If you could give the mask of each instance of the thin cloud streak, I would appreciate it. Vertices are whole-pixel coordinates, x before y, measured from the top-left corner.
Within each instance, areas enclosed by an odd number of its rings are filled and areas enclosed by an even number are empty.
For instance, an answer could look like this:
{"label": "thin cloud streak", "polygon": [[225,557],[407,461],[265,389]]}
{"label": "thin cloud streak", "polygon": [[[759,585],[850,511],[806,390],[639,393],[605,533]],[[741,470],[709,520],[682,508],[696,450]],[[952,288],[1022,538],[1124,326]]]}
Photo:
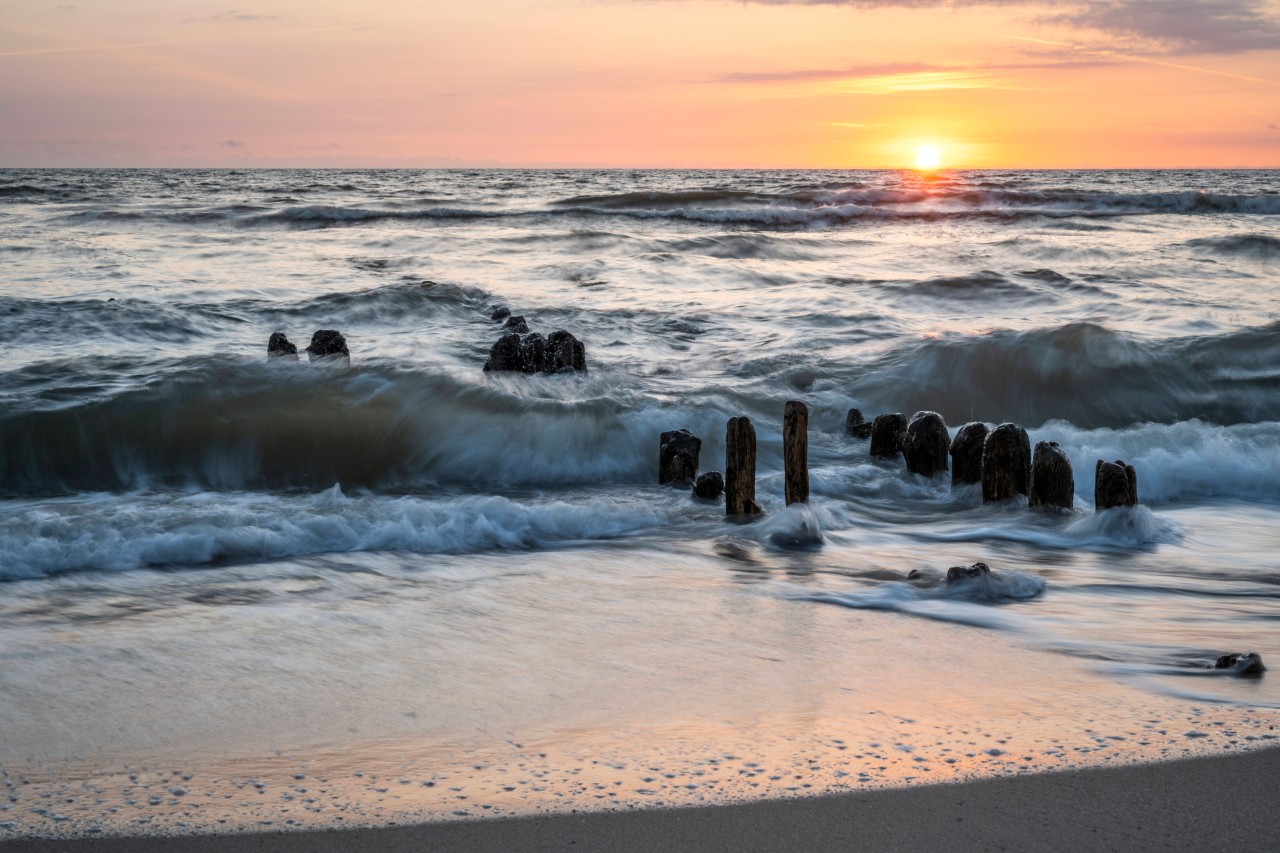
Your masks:
{"label": "thin cloud streak", "polygon": [[1280,81],[1232,72],[1189,65],[1182,63],[1175,63],[1144,56],[1123,53],[1107,48],[1100,48],[1022,36],[1006,35],[1005,38],[1021,41],[1063,47],[1086,53],[1096,54],[1111,60],[1147,64],[1176,69],[1272,85],[1280,85]]}
{"label": "thin cloud streak", "polygon": [[[1112,35],[1139,39],[1151,44],[1155,52],[1182,54],[1232,54],[1280,48],[1280,15],[1271,0],[1032,0],[844,0],[734,0],[741,3],[772,6],[845,6],[858,9],[909,9],[1024,8],[1029,12],[1037,12],[1040,21],[1076,29],[1101,31]],[[1059,10],[1043,15],[1048,9]]]}
{"label": "thin cloud streak", "polygon": [[[243,33],[218,37],[199,38],[132,43],[94,43],[75,46],[43,48],[15,51],[0,52],[0,57],[15,57],[130,49],[142,49],[224,43],[281,36],[361,29],[363,25],[343,25],[337,26],[318,27],[251,33]],[[78,35],[0,24],[0,29],[57,38],[83,39]]]}

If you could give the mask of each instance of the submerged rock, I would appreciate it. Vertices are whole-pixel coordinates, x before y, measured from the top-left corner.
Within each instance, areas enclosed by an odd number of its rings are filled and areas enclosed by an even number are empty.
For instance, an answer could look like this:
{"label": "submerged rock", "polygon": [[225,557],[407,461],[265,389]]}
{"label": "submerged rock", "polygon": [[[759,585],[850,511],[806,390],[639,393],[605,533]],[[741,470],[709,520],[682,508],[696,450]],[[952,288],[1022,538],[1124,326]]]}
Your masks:
{"label": "submerged rock", "polygon": [[547,339],[546,360],[543,372],[556,373],[571,370],[581,373],[587,373],[584,344],[572,334],[563,330],[556,330]]}
{"label": "submerged rock", "polygon": [[319,330],[313,333],[310,345],[305,349],[311,361],[322,358],[340,357],[349,358],[349,353],[344,336],[337,330]]}
{"label": "submerged rock", "polygon": [[1120,506],[1134,506],[1138,503],[1137,492],[1136,472],[1134,468],[1121,460],[1110,463],[1098,459],[1095,470],[1095,507],[1098,511]]}
{"label": "submerged rock", "polygon": [[984,422],[970,422],[961,427],[957,432],[950,446],[949,452],[951,457],[952,486],[976,484],[982,482],[982,461],[984,446],[989,430]]}
{"label": "submerged rock", "polygon": [[872,428],[869,452],[871,456],[880,457],[893,457],[901,453],[906,439],[907,423],[906,417],[900,413],[878,415],[875,419]]}
{"label": "submerged rock", "polygon": [[951,567],[947,570],[946,581],[947,584],[963,580],[991,575],[991,571],[988,565],[982,562],[977,562],[970,566],[957,566]]}
{"label": "submerged rock", "polygon": [[928,477],[947,472],[948,466],[947,460],[950,438],[944,419],[936,412],[916,412],[908,425],[903,447],[903,453],[908,471]]}
{"label": "submerged rock", "polygon": [[852,408],[848,410],[845,427],[846,435],[860,439],[866,439],[870,438],[872,434],[873,424],[864,420],[864,416],[858,408]]}
{"label": "submerged rock", "polygon": [[507,317],[503,327],[505,329],[518,334],[524,334],[529,333],[530,329],[524,317],[519,315],[515,315]]}
{"label": "submerged rock", "polygon": [[281,332],[275,332],[270,335],[267,347],[268,357],[291,357],[296,361],[298,358],[298,349],[296,345],[290,342],[285,334]]}
{"label": "submerged rock", "polygon": [[483,368],[484,372],[497,371],[521,371],[521,338],[519,334],[511,333],[503,336],[491,347],[490,355]]}
{"label": "submerged rock", "polygon": [[1253,652],[1247,653],[1233,653],[1222,655],[1215,661],[1213,668],[1219,670],[1231,670],[1233,675],[1250,676],[1260,675],[1267,670],[1259,653]]}
{"label": "submerged rock", "polygon": [[1024,495],[1028,493],[1031,456],[1029,439],[1026,430],[1015,424],[1003,423],[990,432],[984,441],[982,464],[982,486],[984,502],[1007,500],[1019,494]]}
{"label": "submerged rock", "polygon": [[547,350],[547,341],[540,333],[530,333],[521,337],[519,351],[519,365],[518,370],[528,374],[544,372]]}
{"label": "submerged rock", "polygon": [[1028,503],[1031,507],[1044,506],[1071,509],[1074,505],[1074,482],[1072,466],[1069,458],[1056,442],[1038,442],[1035,448],[1031,473]]}
{"label": "submerged rock", "polygon": [[511,315],[511,310],[505,306],[494,306],[491,311],[490,318],[495,321],[503,321]]}
{"label": "submerged rock", "polygon": [[[559,330],[544,338],[540,333],[530,333],[522,318],[516,317],[519,322],[502,336],[491,348],[490,355],[483,368],[485,372],[502,371],[551,374],[573,372],[586,373],[585,348],[581,341],[566,331]],[[524,329],[523,333],[513,329]]]}
{"label": "submerged rock", "polygon": [[701,443],[701,439],[684,429],[660,433],[660,446],[658,483],[685,487],[693,484],[697,476]]}
{"label": "submerged rock", "polygon": [[693,488],[694,497],[704,500],[718,500],[724,491],[724,479],[720,471],[705,472],[698,476]]}

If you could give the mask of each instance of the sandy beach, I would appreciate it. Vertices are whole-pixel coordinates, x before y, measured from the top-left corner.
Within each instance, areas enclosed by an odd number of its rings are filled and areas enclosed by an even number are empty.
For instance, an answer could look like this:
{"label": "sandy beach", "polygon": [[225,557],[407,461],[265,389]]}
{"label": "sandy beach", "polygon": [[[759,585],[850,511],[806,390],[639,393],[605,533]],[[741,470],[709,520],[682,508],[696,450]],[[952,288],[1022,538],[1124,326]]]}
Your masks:
{"label": "sandy beach", "polygon": [[1280,832],[1280,799],[1273,781],[1280,770],[1280,749],[1266,749],[1242,755],[889,790],[860,794],[771,801],[714,807],[485,820],[374,829],[232,835],[12,841],[0,846],[15,853],[143,853],[179,849],[196,853],[231,851],[464,851],[640,851],[663,850],[736,851],[803,850],[992,850],[1271,851]]}

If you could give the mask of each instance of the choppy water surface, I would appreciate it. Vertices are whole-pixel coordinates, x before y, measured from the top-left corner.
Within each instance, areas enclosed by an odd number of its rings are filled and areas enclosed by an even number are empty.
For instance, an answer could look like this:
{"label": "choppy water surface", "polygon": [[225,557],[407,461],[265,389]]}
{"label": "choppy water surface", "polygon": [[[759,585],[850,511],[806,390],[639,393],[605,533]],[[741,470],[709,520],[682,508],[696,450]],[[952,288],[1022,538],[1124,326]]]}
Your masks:
{"label": "choppy water surface", "polygon": [[[1231,678],[1205,669],[1220,652],[1253,650],[1280,662],[1280,172],[965,172],[926,177],[901,172],[3,171],[0,178],[0,637],[0,723],[11,733],[0,763],[107,762],[147,753],[168,712],[140,712],[130,692],[189,682],[183,708],[240,690],[291,721],[282,748],[328,746],[372,715],[363,697],[429,690],[438,712],[413,735],[457,742],[468,720],[493,717],[511,730],[706,717],[697,695],[717,672],[728,681],[773,654],[757,620],[821,619],[822,641],[920,655],[917,632],[953,623],[971,647],[1040,649],[1141,694],[1243,713],[1280,707],[1280,680]],[[949,423],[1015,421],[1068,450],[1076,472],[1076,509],[1061,516],[983,504],[977,491],[907,474],[900,462],[873,461],[842,429],[849,406],[869,414],[937,410]],[[703,438],[702,470],[722,469],[725,420],[750,415],[761,441],[757,499],[769,514],[751,526],[725,523],[721,509],[655,484],[658,433],[685,426]],[[565,328],[586,342],[587,376],[484,375],[480,368],[499,333],[492,307],[507,306],[543,333]],[[780,412],[790,398],[810,406],[811,506],[782,507]],[[281,330],[302,346],[318,328],[340,328],[351,346],[351,366],[265,360],[266,337]],[[1097,459],[1125,459],[1137,468],[1141,507],[1094,513],[1092,472]],[[905,575],[981,559],[998,572],[992,582],[921,590]],[[762,708],[838,689],[817,658],[800,659],[806,675]],[[317,700],[313,688],[339,705],[333,732],[299,708]],[[205,733],[241,724],[248,709],[201,710]],[[608,651],[615,669],[575,656],[582,646]],[[209,738],[209,750],[234,751],[235,737]],[[406,738],[399,725],[377,725],[378,738]],[[938,655],[937,672],[962,665]],[[121,719],[146,731],[122,736]]]}

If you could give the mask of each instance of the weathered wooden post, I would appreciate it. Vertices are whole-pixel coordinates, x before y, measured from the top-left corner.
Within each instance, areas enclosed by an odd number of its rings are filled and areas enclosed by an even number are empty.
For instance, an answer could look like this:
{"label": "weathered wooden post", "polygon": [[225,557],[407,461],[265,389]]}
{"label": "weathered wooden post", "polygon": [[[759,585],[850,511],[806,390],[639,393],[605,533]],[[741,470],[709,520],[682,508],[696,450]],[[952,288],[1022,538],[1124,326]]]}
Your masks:
{"label": "weathered wooden post", "polygon": [[794,503],[807,503],[809,496],[809,481],[807,461],[807,433],[808,411],[804,403],[797,401],[788,401],[784,408],[783,435],[783,446],[785,477],[785,499],[788,506]]}
{"label": "weathered wooden post", "polygon": [[726,434],[725,494],[727,516],[741,516],[758,514],[761,510],[755,500],[756,446],[756,433],[748,417],[742,416],[729,419]]}
{"label": "weathered wooden post", "polygon": [[1046,506],[1070,509],[1074,506],[1074,482],[1072,466],[1069,458],[1056,442],[1038,442],[1035,448],[1030,480],[1028,503],[1029,507]]}
{"label": "weathered wooden post", "polygon": [[900,413],[878,415],[873,422],[869,452],[871,456],[882,457],[893,457],[901,453],[905,439],[907,427],[907,418]]}
{"label": "weathered wooden post", "polygon": [[984,442],[982,462],[982,486],[984,502],[1002,501],[1013,497],[1018,494],[1027,495],[1031,457],[1029,439],[1025,429],[1011,423],[1003,423],[990,432]]}
{"label": "weathered wooden post", "polygon": [[908,471],[928,477],[947,472],[948,466],[947,460],[950,438],[944,419],[938,413],[923,411],[915,413],[908,426],[903,451]]}
{"label": "weathered wooden post", "polygon": [[697,475],[701,443],[701,439],[695,436],[685,429],[661,432],[660,441],[659,468],[658,479],[659,483],[685,487],[692,485]]}
{"label": "weathered wooden post", "polygon": [[1138,503],[1136,473],[1134,468],[1121,460],[1110,463],[1098,459],[1095,470],[1095,509],[1102,510],[1120,506],[1132,506]]}
{"label": "weathered wooden post", "polygon": [[975,484],[982,482],[982,461],[984,446],[988,433],[988,429],[984,422],[970,422],[961,427],[957,432],[950,446],[952,478],[952,486]]}

